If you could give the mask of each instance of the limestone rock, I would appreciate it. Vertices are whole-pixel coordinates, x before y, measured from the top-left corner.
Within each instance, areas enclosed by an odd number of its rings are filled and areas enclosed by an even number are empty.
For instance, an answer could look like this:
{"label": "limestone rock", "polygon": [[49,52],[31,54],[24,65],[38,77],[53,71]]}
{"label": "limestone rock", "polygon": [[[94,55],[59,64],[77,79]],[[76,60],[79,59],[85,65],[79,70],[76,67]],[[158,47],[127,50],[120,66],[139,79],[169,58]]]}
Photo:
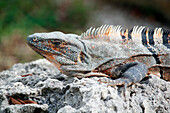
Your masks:
{"label": "limestone rock", "polygon": [[[165,81],[155,76],[150,74],[151,78],[142,81],[127,88],[125,96],[121,93],[122,87],[111,87],[106,84],[97,82],[100,79],[106,79],[108,78],[97,77],[85,78],[79,79],[75,77],[69,77],[60,73],[55,66],[50,63],[44,59],[39,60],[24,64],[18,64],[14,65],[11,69],[1,72],[0,73],[0,113],[55,113],[55,112],[62,113],[90,113],[88,112],[97,113],[131,113],[135,112],[142,113],[150,113],[154,112],[165,113],[170,113],[170,82]],[[31,100],[36,102],[39,104],[23,104],[9,105],[9,96],[16,97],[25,100]],[[21,76],[29,74],[32,76]]]}

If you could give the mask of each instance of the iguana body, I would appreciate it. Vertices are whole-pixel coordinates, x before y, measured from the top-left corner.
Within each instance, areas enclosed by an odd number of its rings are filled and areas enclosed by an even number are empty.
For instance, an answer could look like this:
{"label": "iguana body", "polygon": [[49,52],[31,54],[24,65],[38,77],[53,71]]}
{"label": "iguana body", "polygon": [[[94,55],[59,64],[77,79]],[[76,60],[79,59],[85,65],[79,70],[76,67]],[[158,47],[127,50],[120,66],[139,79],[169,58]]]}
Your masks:
{"label": "iguana body", "polygon": [[145,27],[135,27],[131,30],[129,32],[127,28],[124,32],[120,26],[105,25],[97,28],[98,29],[92,28],[88,29],[87,31],[80,36],[73,34],[65,34],[61,32],[41,33],[36,33],[27,37],[28,44],[38,53],[54,64],[63,73],[69,76],[85,77],[94,76],[103,76],[113,78],[119,78],[115,80],[104,81],[102,82],[107,82],[111,85],[130,85],[140,81],[148,74],[152,73],[166,80],[170,80],[170,32],[164,31],[160,28],[157,28],[153,30],[146,29]]}

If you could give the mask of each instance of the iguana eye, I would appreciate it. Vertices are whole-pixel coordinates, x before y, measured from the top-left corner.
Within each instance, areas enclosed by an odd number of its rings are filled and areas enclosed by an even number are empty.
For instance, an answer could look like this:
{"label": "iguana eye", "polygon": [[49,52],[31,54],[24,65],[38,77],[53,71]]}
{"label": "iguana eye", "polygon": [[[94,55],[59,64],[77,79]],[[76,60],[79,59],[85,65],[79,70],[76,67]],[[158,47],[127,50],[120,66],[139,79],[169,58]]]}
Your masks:
{"label": "iguana eye", "polygon": [[52,43],[56,46],[58,46],[62,43],[59,41],[54,41]]}

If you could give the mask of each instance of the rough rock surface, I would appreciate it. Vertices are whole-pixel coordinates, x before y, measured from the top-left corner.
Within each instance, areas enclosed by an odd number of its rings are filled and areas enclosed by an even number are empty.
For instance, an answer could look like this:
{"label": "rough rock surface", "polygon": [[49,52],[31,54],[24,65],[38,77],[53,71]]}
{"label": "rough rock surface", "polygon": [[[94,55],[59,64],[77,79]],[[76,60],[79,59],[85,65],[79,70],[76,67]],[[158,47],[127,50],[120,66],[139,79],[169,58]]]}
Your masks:
{"label": "rough rock surface", "polygon": [[[104,77],[95,77],[79,79],[75,77],[68,77],[62,74],[50,63],[44,59],[39,60],[24,64],[16,64],[9,70],[4,71],[0,73],[0,113],[56,113],[54,112],[63,113],[143,113],[170,113],[170,82],[167,82],[153,75],[150,75],[151,77],[129,87],[126,89],[125,96],[121,93],[122,87],[111,87],[106,84],[97,82]],[[13,105],[9,105],[9,96],[18,97],[24,99],[32,100],[37,102],[38,104]],[[32,76],[20,77],[26,74],[32,74]]]}

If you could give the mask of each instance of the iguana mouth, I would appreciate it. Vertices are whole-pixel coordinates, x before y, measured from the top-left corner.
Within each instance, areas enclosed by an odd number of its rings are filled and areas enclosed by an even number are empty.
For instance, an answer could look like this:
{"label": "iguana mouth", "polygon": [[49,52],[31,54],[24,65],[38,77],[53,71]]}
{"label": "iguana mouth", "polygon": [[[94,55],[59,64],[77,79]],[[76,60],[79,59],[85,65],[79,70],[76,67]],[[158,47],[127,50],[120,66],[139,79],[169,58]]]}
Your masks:
{"label": "iguana mouth", "polygon": [[34,42],[29,42],[28,40],[28,45],[35,51],[39,54],[46,58],[47,53],[48,54],[55,55],[61,55],[62,53],[61,52],[52,50],[50,47],[42,45],[43,44],[39,44]]}

